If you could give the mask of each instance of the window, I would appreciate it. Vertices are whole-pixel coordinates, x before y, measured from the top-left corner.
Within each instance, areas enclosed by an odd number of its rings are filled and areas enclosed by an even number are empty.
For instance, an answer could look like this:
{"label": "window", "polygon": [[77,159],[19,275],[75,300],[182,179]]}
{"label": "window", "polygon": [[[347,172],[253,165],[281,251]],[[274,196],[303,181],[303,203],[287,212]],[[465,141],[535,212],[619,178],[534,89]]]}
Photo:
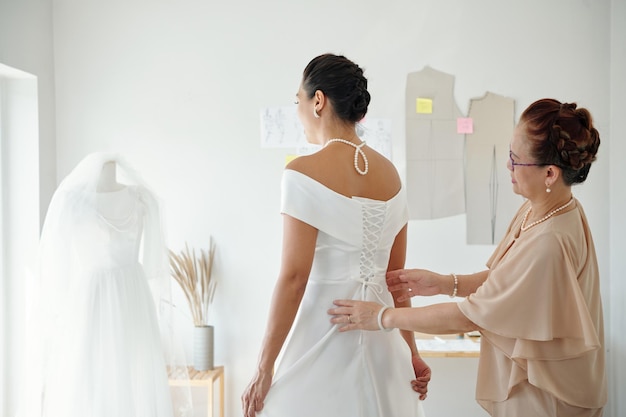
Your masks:
{"label": "window", "polygon": [[0,64],[0,415],[15,415],[21,375],[20,365],[24,359],[21,354],[24,350],[28,270],[34,271],[32,263],[36,258],[39,236],[39,170],[38,101],[37,78],[31,74]]}

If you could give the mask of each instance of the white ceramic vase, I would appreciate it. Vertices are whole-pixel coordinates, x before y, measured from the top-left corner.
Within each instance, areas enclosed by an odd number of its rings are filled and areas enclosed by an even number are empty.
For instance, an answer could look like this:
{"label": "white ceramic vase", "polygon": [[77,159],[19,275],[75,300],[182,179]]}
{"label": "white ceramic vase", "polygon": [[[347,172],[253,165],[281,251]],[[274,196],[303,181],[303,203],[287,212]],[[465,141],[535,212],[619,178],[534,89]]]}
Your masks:
{"label": "white ceramic vase", "polygon": [[214,330],[213,326],[195,326],[193,338],[193,366],[195,370],[202,371],[211,370],[215,367],[213,362],[214,356],[213,350],[214,348],[214,338],[213,340]]}

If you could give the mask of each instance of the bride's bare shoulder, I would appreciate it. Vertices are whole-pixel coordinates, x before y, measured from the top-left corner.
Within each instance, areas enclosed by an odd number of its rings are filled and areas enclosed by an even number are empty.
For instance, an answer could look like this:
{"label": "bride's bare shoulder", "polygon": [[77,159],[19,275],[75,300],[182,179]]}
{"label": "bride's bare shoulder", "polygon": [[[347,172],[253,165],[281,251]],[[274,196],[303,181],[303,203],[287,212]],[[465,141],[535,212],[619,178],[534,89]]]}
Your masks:
{"label": "bride's bare shoulder", "polygon": [[320,152],[312,154],[299,156],[288,163],[285,169],[296,171],[315,179],[320,180],[324,178],[324,174],[329,169],[330,165],[328,159],[322,156]]}

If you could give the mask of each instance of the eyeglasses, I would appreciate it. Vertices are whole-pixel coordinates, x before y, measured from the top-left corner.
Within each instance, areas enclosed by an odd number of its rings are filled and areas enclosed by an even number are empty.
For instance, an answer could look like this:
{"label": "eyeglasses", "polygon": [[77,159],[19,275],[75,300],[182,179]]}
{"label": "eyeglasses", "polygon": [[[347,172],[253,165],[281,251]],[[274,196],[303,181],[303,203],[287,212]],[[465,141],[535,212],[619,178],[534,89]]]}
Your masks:
{"label": "eyeglasses", "polygon": [[546,164],[536,163],[518,163],[514,161],[512,156],[512,152],[510,149],[509,153],[509,157],[511,165],[511,170],[513,171],[515,170],[515,166],[546,166]]}

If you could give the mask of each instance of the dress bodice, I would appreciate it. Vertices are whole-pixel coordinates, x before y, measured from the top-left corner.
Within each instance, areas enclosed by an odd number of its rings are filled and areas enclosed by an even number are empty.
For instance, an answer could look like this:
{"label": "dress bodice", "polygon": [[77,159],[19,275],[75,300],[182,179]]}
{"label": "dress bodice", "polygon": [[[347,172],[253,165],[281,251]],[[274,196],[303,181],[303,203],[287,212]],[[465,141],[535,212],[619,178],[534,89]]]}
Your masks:
{"label": "dress bodice", "polygon": [[74,235],[72,236],[74,253],[78,260],[77,264],[82,265],[84,269],[117,268],[136,264],[138,261],[142,230],[143,210],[136,190],[130,187],[126,187],[121,190],[112,192],[99,193],[96,198],[96,216],[84,216],[76,228]]}
{"label": "dress bodice", "polygon": [[309,281],[323,283],[357,281],[365,288],[370,288],[379,295],[385,287],[385,278],[391,248],[400,229],[406,224],[408,216],[404,188],[388,201],[382,201],[359,197],[347,197],[332,190],[304,174],[291,170],[286,170],[283,177],[283,189],[282,212],[307,223],[318,229],[318,236],[315,255]]}

